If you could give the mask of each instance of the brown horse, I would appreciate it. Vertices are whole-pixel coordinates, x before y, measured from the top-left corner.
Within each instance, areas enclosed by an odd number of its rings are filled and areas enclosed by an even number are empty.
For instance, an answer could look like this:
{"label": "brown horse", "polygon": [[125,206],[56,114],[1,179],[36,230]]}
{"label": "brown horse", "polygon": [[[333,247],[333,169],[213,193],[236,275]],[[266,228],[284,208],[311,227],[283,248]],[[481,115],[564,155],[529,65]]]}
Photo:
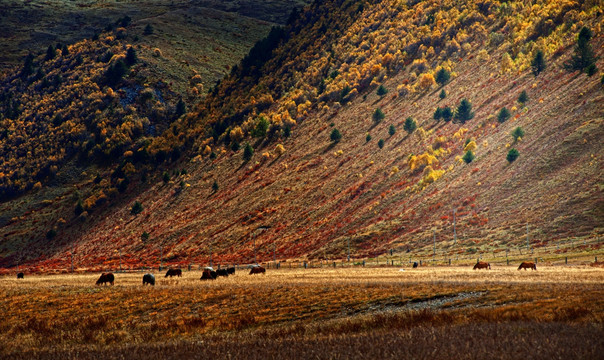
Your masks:
{"label": "brown horse", "polygon": [[96,285],[102,285],[106,283],[111,283],[109,284],[114,285],[114,275],[111,273],[102,273],[102,274],[98,280],[97,279]]}
{"label": "brown horse", "polygon": [[265,274],[266,271],[264,267],[260,266],[256,266],[251,268],[250,275],[255,274],[261,274],[259,273]]}
{"label": "brown horse", "polygon": [[169,269],[166,274],[165,277],[171,277],[175,276],[180,277],[182,276],[182,270],[180,269]]}
{"label": "brown horse", "polygon": [[491,269],[490,264],[486,262],[479,261],[474,265],[473,270],[480,269]]}
{"label": "brown horse", "polygon": [[528,269],[537,270],[536,265],[535,263],[531,262],[522,262],[518,268],[518,270],[524,269],[525,271]]}

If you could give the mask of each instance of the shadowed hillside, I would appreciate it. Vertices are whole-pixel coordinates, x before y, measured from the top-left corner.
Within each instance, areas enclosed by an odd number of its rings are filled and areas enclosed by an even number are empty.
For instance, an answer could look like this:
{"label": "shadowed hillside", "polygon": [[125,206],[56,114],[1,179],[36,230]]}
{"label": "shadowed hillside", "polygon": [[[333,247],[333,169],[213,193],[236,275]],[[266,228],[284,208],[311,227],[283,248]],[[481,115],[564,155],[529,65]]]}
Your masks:
{"label": "shadowed hillside", "polygon": [[[543,2],[535,3],[484,1],[459,4],[451,1],[398,2],[328,1],[314,4],[291,18],[285,27],[273,29],[192,112],[167,125],[168,131],[150,140],[146,151],[152,161],[134,162],[126,156],[117,170],[131,169],[135,183],[109,204],[100,204],[84,218],[73,215],[77,202],[104,192],[107,186],[92,177],[71,189],[42,188],[37,196],[31,193],[12,202],[11,216],[2,229],[4,264],[13,264],[20,258],[48,266],[66,266],[68,252],[75,252],[80,266],[116,266],[119,248],[127,265],[156,264],[161,253],[169,263],[206,262],[212,245],[214,262],[252,261],[255,241],[260,259],[308,257],[316,259],[345,257],[349,242],[354,256],[371,256],[392,250],[431,254],[435,236],[439,254],[451,257],[523,249],[527,222],[531,248],[551,246],[577,238],[586,241],[584,251],[599,251],[603,220],[602,172],[603,102],[602,79],[602,9],[594,2]],[[578,36],[583,26],[590,29],[589,46],[595,53],[595,64],[572,70]]]}

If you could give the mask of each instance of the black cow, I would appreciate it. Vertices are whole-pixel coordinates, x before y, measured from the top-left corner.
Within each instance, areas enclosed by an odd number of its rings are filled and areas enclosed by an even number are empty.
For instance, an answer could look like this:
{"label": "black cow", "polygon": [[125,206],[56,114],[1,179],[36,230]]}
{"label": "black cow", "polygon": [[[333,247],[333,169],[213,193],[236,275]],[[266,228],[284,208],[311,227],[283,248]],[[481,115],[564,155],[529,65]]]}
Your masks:
{"label": "black cow", "polygon": [[227,269],[218,269],[216,272],[217,276],[223,276],[228,277],[229,274]]}
{"label": "black cow", "polygon": [[148,273],[143,276],[143,286],[147,284],[154,286],[155,284],[155,278],[153,274]]}
{"label": "black cow", "polygon": [[171,277],[176,276],[181,277],[182,275],[182,270],[180,269],[169,269],[166,274],[165,277]]}
{"label": "black cow", "polygon": [[264,267],[260,266],[255,266],[251,268],[250,275],[255,274],[265,274],[266,271]]}
{"label": "black cow", "polygon": [[217,275],[216,271],[205,269],[203,272],[201,277],[200,280],[215,280],[217,276]]}
{"label": "black cow", "polygon": [[105,283],[109,283],[112,285],[114,285],[114,275],[111,273],[102,273],[99,279],[97,280],[96,285],[104,285]]}
{"label": "black cow", "polygon": [[23,272],[19,272],[17,275],[17,279],[24,279],[24,274]]}
{"label": "black cow", "polygon": [[228,274],[233,275],[235,274],[235,267],[231,267],[227,268],[227,270]]}
{"label": "black cow", "polygon": [[417,268],[419,265],[417,262],[413,262],[413,268]]}

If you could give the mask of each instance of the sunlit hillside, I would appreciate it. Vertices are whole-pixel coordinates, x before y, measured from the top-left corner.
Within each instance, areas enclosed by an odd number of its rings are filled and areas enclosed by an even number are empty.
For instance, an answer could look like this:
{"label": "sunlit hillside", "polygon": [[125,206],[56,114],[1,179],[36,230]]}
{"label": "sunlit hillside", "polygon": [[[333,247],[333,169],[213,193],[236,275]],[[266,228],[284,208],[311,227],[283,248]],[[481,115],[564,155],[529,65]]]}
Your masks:
{"label": "sunlit hillside", "polygon": [[[572,242],[587,254],[599,253],[603,230],[602,163],[603,150],[602,9],[597,1],[536,1],[532,6],[520,1],[385,1],[378,3],[352,0],[318,2],[291,16],[284,27],[275,28],[216,86],[212,86],[204,100],[181,117],[158,116],[157,128],[167,130],[143,143],[135,136],[121,138],[115,125],[103,138],[87,127],[87,136],[95,135],[90,149],[82,142],[87,158],[94,158],[95,150],[122,157],[118,167],[97,177],[93,167],[75,187],[59,189],[44,185],[0,206],[7,215],[0,233],[5,240],[0,250],[4,266],[27,261],[32,266],[65,267],[72,252],[81,267],[115,266],[120,252],[127,265],[156,265],[160,256],[169,263],[207,263],[211,249],[214,262],[240,262],[277,258],[344,259],[350,246],[353,257],[398,253],[432,254],[433,247],[443,259],[527,251],[526,246],[560,254],[560,246]],[[111,86],[94,82],[86,95],[98,94],[98,104],[119,100]],[[140,57],[152,64],[155,50],[140,46]],[[100,38],[107,48],[119,45],[111,33]],[[151,112],[162,103],[153,92],[147,106]],[[27,152],[10,156],[18,169]],[[113,56],[125,55],[128,45],[120,44]],[[53,118],[58,104],[43,114]],[[141,119],[140,132],[148,131]]]}

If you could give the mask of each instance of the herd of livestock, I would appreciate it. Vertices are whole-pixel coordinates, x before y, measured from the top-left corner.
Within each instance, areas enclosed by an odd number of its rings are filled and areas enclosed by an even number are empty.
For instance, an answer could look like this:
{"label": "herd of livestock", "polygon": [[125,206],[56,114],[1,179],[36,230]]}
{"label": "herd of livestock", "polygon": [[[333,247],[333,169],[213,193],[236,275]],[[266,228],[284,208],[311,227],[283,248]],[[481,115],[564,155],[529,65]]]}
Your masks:
{"label": "herd of livestock", "polygon": [[[219,269],[215,270],[209,266],[204,269],[200,280],[214,280],[218,277],[227,277],[235,274],[235,267],[231,267],[223,269]],[[114,284],[115,278],[114,273],[102,273],[95,285]],[[155,285],[155,275],[148,273],[143,276],[143,286],[147,284],[153,286]],[[249,275],[258,274],[265,274],[266,270],[264,267],[257,265],[252,265]],[[522,262],[518,268],[518,270],[524,269],[525,271],[528,269],[537,270],[535,262]],[[166,278],[175,276],[180,277],[182,276],[182,269],[168,269],[165,276]],[[474,265],[473,269],[491,269],[490,263],[479,261]],[[17,275],[18,279],[24,279],[24,273],[20,271]],[[418,264],[414,261],[413,268],[417,268]]]}
{"label": "herd of livestock", "polygon": [[[235,267],[231,267],[223,269],[219,269],[215,270],[210,267],[206,267],[203,271],[200,280],[214,280],[218,277],[227,277],[235,274]],[[114,284],[115,276],[111,273],[102,273],[95,285]],[[143,286],[147,284],[153,286],[155,285],[155,275],[148,273],[142,276]],[[168,269],[165,276],[170,278],[174,276],[178,277],[182,276],[182,269]],[[266,271],[264,267],[257,265],[253,265],[250,271],[250,275],[255,274],[264,274]]]}

